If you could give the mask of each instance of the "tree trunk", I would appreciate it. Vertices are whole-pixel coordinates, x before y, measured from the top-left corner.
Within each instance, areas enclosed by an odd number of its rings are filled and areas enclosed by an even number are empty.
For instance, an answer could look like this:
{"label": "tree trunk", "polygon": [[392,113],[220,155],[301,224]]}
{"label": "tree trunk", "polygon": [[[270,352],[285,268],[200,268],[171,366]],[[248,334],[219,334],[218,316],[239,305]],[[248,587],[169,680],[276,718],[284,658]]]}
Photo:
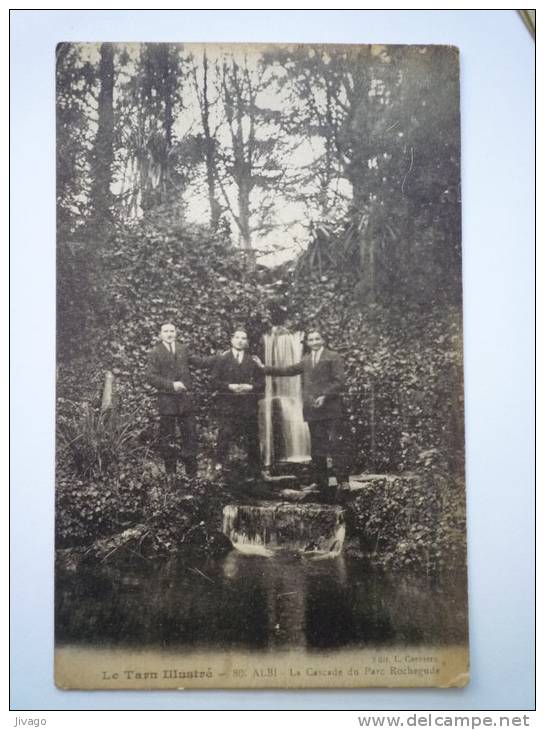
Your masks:
{"label": "tree trunk", "polygon": [[163,71],[164,76],[163,83],[163,90],[165,110],[163,126],[165,135],[167,153],[171,150],[173,136],[172,131],[174,122],[173,115],[173,101],[176,91],[176,80],[174,70],[170,61],[170,50],[168,46],[164,46]]}
{"label": "tree trunk", "polygon": [[173,66],[170,56],[170,49],[168,44],[160,47],[162,53],[160,57],[160,62],[159,66],[162,71],[162,93],[164,105],[164,110],[163,127],[165,143],[161,161],[160,198],[161,202],[166,202],[169,196],[171,185],[170,172],[170,153],[172,148],[174,119],[173,114],[173,103],[176,93],[176,78]]}
{"label": "tree trunk", "polygon": [[245,177],[241,177],[238,182],[239,221],[240,237],[243,250],[250,250],[252,247],[251,243],[250,220],[250,188],[247,180]]}
{"label": "tree trunk", "polygon": [[246,89],[246,97],[244,91],[243,84],[239,76],[239,66],[233,61],[230,73],[224,65],[223,78],[224,106],[231,136],[233,161],[231,174],[237,189],[238,215],[233,214],[239,230],[239,238],[242,249],[247,252],[252,250],[250,223],[250,194],[253,186],[252,175],[252,159],[254,139],[253,134],[253,119],[250,117],[250,131],[246,140],[244,134],[244,120],[247,107],[251,107],[251,89]]}
{"label": "tree trunk", "polygon": [[203,87],[202,110],[202,119],[205,141],[206,172],[210,212],[210,223],[212,230],[217,230],[221,213],[221,207],[216,199],[215,182],[217,175],[215,151],[215,144],[210,131],[210,104],[208,96],[208,61],[205,52],[203,55]]}
{"label": "tree trunk", "polygon": [[94,225],[101,230],[110,217],[112,200],[111,189],[113,157],[113,141],[114,123],[113,100],[114,76],[114,46],[110,43],[102,43],[100,50],[100,60],[99,71],[100,89],[98,101],[98,126],[92,158],[92,180],[90,196],[90,203]]}

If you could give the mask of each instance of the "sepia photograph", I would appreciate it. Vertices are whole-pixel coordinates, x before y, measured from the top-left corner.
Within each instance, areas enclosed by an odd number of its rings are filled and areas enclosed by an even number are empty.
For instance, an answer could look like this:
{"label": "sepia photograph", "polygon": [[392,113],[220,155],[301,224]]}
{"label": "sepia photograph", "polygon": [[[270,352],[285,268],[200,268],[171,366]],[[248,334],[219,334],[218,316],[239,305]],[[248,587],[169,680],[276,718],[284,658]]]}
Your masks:
{"label": "sepia photograph", "polygon": [[469,682],[464,425],[460,154],[459,51],[446,45],[215,44],[64,42],[56,46],[56,278],[55,683],[59,689],[138,689],[418,687],[463,687]]}

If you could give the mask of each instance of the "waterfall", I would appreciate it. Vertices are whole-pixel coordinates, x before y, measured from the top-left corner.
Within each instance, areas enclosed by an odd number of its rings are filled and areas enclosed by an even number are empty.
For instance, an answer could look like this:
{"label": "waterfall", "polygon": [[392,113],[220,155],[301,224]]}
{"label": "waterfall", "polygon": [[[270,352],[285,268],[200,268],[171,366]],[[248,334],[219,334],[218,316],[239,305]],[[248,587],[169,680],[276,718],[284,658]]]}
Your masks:
{"label": "waterfall", "polygon": [[[265,398],[260,402],[259,413],[260,419],[260,438],[264,465],[268,466],[280,462],[306,462],[310,460],[310,436],[308,426],[303,417],[301,376],[285,377],[266,376]],[[264,335],[265,364],[286,366],[299,362],[302,356],[302,332],[291,333],[283,327],[273,327],[272,333]]]}
{"label": "waterfall", "polygon": [[300,505],[280,503],[266,503],[261,505],[225,505],[223,512],[223,531],[230,539],[235,549],[244,553],[270,556],[279,551],[300,552],[318,557],[323,556],[334,557],[340,554],[344,543],[345,529],[344,511],[341,507],[315,504]]}

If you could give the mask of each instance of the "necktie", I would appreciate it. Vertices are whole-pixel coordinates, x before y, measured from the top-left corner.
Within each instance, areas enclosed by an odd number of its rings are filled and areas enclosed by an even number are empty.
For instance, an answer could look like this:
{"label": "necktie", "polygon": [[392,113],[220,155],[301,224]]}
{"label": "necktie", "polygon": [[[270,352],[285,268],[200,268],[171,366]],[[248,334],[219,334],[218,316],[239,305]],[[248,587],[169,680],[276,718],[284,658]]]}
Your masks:
{"label": "necktie", "polygon": [[174,355],[174,345],[171,343],[169,343],[169,348],[172,355]]}
{"label": "necktie", "polygon": [[317,354],[315,351],[313,351],[312,356],[312,367],[314,368],[316,364],[316,360]]}

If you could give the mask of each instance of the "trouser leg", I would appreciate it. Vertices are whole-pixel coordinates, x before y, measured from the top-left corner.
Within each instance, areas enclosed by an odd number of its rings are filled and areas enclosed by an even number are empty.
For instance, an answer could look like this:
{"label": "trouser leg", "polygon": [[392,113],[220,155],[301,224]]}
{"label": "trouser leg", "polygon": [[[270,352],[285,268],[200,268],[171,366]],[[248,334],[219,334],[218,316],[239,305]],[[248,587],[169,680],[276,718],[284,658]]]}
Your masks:
{"label": "trouser leg", "polygon": [[220,464],[225,464],[228,454],[230,445],[234,435],[234,431],[232,422],[228,418],[222,417],[219,420],[218,433],[216,449],[216,461]]}
{"label": "trouser leg", "polygon": [[328,479],[327,456],[329,444],[329,421],[319,421],[309,422],[309,426],[311,438],[311,454],[313,474],[316,482],[320,489],[324,489],[328,487]]}
{"label": "trouser leg", "polygon": [[176,471],[176,462],[177,464],[175,439],[176,433],[176,416],[170,415],[161,415],[159,425],[159,434],[160,448],[165,467],[166,474],[174,474]]}
{"label": "trouser leg", "polygon": [[181,443],[181,452],[187,475],[194,476],[197,471],[197,436],[196,421],[194,415],[187,415],[178,418],[178,422],[180,431]]}
{"label": "trouser leg", "polygon": [[346,439],[346,435],[343,421],[340,419],[331,420],[330,439],[330,446],[333,465],[333,470],[338,484],[347,483],[349,478],[349,466]]}
{"label": "trouser leg", "polygon": [[244,428],[244,433],[247,451],[248,465],[251,471],[258,472],[260,469],[261,460],[257,417],[249,417],[245,419]]}

